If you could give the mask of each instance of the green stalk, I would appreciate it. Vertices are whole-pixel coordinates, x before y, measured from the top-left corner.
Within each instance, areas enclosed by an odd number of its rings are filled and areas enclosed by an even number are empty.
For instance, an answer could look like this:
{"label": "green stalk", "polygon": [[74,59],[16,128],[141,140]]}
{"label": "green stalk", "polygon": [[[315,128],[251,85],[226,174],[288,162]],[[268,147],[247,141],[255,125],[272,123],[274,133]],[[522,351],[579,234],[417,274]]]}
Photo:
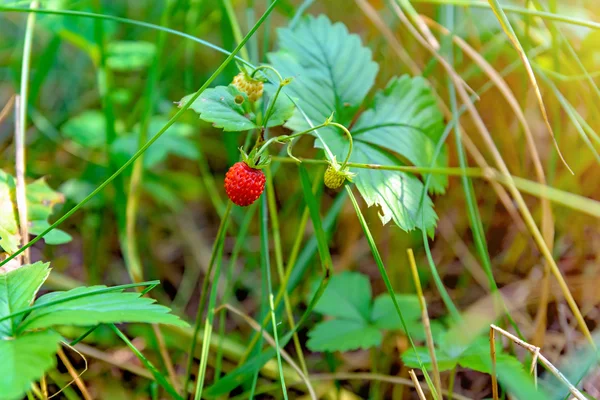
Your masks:
{"label": "green stalk", "polygon": [[[284,288],[283,294],[285,310],[287,315],[289,325],[291,330],[295,330],[295,322],[293,314],[292,307],[287,290],[285,290],[285,278],[279,221],[273,183],[273,173],[269,165],[266,169],[266,177],[267,181],[266,186],[268,205],[272,228],[273,236],[273,243],[276,263],[276,267],[281,287]],[[294,334],[293,338],[294,344],[302,370],[308,376],[308,372],[303,355],[301,344],[297,334]],[[270,300],[272,303],[272,294]],[[273,319],[274,313],[271,317]]]}
{"label": "green stalk", "polygon": [[[178,112],[143,146],[126,162],[106,180],[80,202],[40,234],[0,263],[0,268],[8,262],[36,243],[52,230],[58,226],[72,215],[103,189],[113,181],[136,160],[171,126],[177,121],[180,117],[225,68],[234,58],[247,41],[256,31],[272,11],[279,0],[275,0],[269,9],[266,10],[257,23],[248,33],[242,41],[190,99],[187,103],[182,105]],[[0,7],[1,12],[3,7]]]}
{"label": "green stalk", "polygon": [[109,326],[126,344],[147,369],[151,372],[157,383],[164,388],[171,397],[178,400],[184,400],[171,385],[168,381],[157,369],[133,344],[114,324],[110,324]]}
{"label": "green stalk", "polygon": [[[287,400],[287,393],[281,358],[281,350],[279,344],[277,325],[277,319],[275,313],[273,298],[270,259],[268,229],[268,218],[267,197],[262,195],[261,200],[260,216],[261,215],[260,231],[261,251],[262,260],[261,265],[263,270],[262,273],[266,276],[268,301],[272,324],[273,334],[275,345],[281,387],[284,399]],[[290,322],[293,327],[293,316]]]}
{"label": "green stalk", "polygon": [[[190,377],[196,346],[196,338],[199,331],[205,304],[207,297],[210,278],[215,261],[224,241],[232,207],[231,201],[229,201],[223,217],[221,221],[213,247],[209,264],[208,269],[204,277],[201,290],[201,295],[195,321],[192,339],[188,353],[188,361],[186,367],[185,378],[183,387],[187,389]],[[203,347],[209,342],[203,341]],[[218,276],[215,272],[215,278]]]}
{"label": "green stalk", "polygon": [[[19,102],[16,106],[17,116],[15,138],[16,160],[15,159],[16,181],[17,179],[16,191],[17,205],[21,238],[21,243],[25,243],[29,238],[29,231],[25,176],[26,164],[26,126],[28,109],[29,79],[31,60],[32,45],[36,19],[35,14],[29,14],[27,19],[23,50],[23,58],[21,70],[21,78],[18,101]],[[30,261],[29,251],[25,251],[23,259],[23,263],[28,264]],[[38,1],[32,1],[30,5],[32,9],[39,7]]]}
{"label": "green stalk", "polygon": [[[242,42],[242,38],[241,29],[237,18],[231,2],[230,0],[222,0],[223,5],[232,28],[232,32],[235,40],[238,44]],[[241,57],[246,60],[249,60],[249,55],[247,50],[244,46],[240,51]]]}
{"label": "green stalk", "polygon": [[[205,377],[208,360],[208,354],[210,349],[210,345],[215,309],[216,298],[218,290],[218,284],[222,262],[223,248],[224,240],[220,240],[216,245],[217,252],[216,267],[209,299],[207,316],[205,320],[204,331],[199,368],[197,374],[198,378],[194,398],[196,400],[200,400],[204,386]],[[192,358],[192,353],[190,353],[190,358]],[[195,324],[198,325],[198,319]]]}
{"label": "green stalk", "polygon": [[[600,29],[600,22],[591,21],[559,14],[555,14],[548,12],[529,10],[525,8],[511,5],[502,5],[502,8],[505,12],[521,14],[526,16],[537,17],[558,22],[561,22],[593,29]],[[488,2],[465,0],[411,0],[415,3],[438,4],[450,4],[458,6],[479,8],[488,9],[492,9]]]}
{"label": "green stalk", "polygon": [[420,368],[424,375],[433,396],[436,400],[440,398],[441,394],[437,394],[435,387],[421,360],[411,335],[400,308],[383,262],[367,223],[361,211],[357,201],[349,184],[344,187],[350,198],[361,226],[366,238],[372,254],[388,292],[392,300],[398,316],[399,316],[403,329],[416,356]]}

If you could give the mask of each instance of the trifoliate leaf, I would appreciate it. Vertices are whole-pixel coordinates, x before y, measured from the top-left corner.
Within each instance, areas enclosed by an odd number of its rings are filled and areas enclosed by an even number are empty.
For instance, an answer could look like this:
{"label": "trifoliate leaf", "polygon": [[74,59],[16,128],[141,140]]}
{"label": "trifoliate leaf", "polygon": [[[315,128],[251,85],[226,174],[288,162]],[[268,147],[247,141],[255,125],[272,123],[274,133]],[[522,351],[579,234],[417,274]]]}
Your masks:
{"label": "trifoliate leaf", "polygon": [[81,287],[64,292],[53,292],[40,297],[33,305],[37,306],[46,305],[31,312],[24,320],[19,327],[19,331],[50,327],[57,325],[68,325],[87,326],[102,323],[142,322],[147,323],[161,323],[187,327],[187,323],[170,313],[170,309],[164,306],[155,304],[155,300],[147,297],[141,297],[139,292],[123,292],[123,289],[113,288],[109,292],[105,286],[93,286],[91,287]]}
{"label": "trifoliate leaf", "polygon": [[367,349],[381,344],[382,339],[382,335],[378,328],[364,321],[341,319],[334,319],[317,324],[309,333],[309,339],[306,346],[313,351],[347,351],[359,349]]}
{"label": "trifoliate leaf", "polygon": [[[29,307],[33,301],[37,292],[49,274],[50,270],[48,263],[37,262],[33,264],[24,265],[14,270],[4,273],[0,273],[0,318],[4,317],[23,310]],[[16,327],[24,317],[21,315],[0,321],[0,338],[15,335]]]}
{"label": "trifoliate leaf", "polygon": [[[434,158],[436,146],[444,130],[443,117],[437,105],[434,97],[426,81],[422,77],[410,78],[406,75],[399,78],[393,78],[388,84],[386,88],[376,94],[372,107],[361,114],[352,129],[354,141],[361,141],[379,146],[402,155],[414,165],[424,167],[430,167]],[[446,175],[435,174],[431,176],[430,185],[431,191],[437,193],[443,193],[448,183]],[[432,167],[447,167],[447,153],[444,146]]]}
{"label": "trifoliate leaf", "polygon": [[107,65],[112,69],[117,71],[126,72],[139,70],[149,66],[152,61],[156,48],[154,44],[150,42],[140,41],[117,41],[108,44],[107,57]]}
{"label": "trifoliate leaf", "polygon": [[315,307],[314,311],[327,315],[349,320],[362,321],[369,321],[371,304],[371,286],[367,276],[359,273],[347,271],[332,277],[328,285]]}
{"label": "trifoliate leaf", "polygon": [[[325,15],[317,17],[308,16],[293,28],[278,28],[278,40],[279,50],[268,55],[269,62],[278,70],[283,77],[294,77],[293,81],[282,90],[296,100],[298,105],[315,124],[320,124],[335,111],[335,121],[347,125],[352,119],[356,111],[373,85],[379,67],[372,59],[371,50],[363,46],[358,35],[349,33],[347,28],[342,23],[332,23]],[[298,109],[286,125],[297,132],[310,128]]]}
{"label": "trifoliate leaf", "polygon": [[55,366],[56,361],[55,354],[58,349],[58,344],[60,340],[60,335],[55,332],[50,331],[32,333],[13,339],[8,339],[0,340],[0,353],[2,356],[2,361],[0,364],[0,390],[1,398],[7,400],[18,399],[22,399],[27,391],[31,389],[31,384],[41,378],[45,372]]}

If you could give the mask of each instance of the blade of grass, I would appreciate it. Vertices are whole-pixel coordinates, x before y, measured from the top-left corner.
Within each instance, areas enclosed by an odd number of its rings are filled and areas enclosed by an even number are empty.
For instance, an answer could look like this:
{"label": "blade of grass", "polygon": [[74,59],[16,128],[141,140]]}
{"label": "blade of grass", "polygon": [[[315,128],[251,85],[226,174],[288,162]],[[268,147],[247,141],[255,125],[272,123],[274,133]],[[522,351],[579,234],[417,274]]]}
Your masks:
{"label": "blade of grass", "polygon": [[[287,392],[281,359],[281,350],[279,344],[277,324],[273,299],[269,245],[268,224],[268,214],[267,196],[261,196],[260,221],[261,263],[262,274],[265,274],[267,283],[269,310],[271,317],[272,326],[280,378],[280,382],[283,396],[284,399],[287,400]],[[292,327],[291,331],[295,331],[293,324],[293,316],[290,316],[290,323]],[[266,175],[270,175],[269,170]]]}
{"label": "blade of grass", "polygon": [[548,130],[552,137],[557,153],[565,166],[571,174],[574,174],[561,152],[548,116],[540,89],[532,67],[529,61],[529,59],[518,38],[510,22],[498,0],[488,0],[491,8],[498,20],[505,33],[517,51],[524,64],[527,74],[534,89],[534,92],[537,99],[541,114]]}
{"label": "blade of grass", "polygon": [[[273,174],[270,167],[266,167],[266,191],[268,203],[269,213],[271,220],[273,236],[273,242],[276,264],[276,268],[281,286],[283,289],[283,296],[285,309],[291,330],[295,331],[295,323],[291,303],[287,292],[285,289],[285,275],[283,263],[283,259],[279,221],[277,210],[273,180]],[[304,374],[308,374],[306,363],[304,359],[301,344],[297,334],[294,334],[293,339],[300,365]]]}
{"label": "blade of grass", "polygon": [[[532,10],[517,6],[509,5],[503,5],[502,7],[505,12],[515,13],[527,16],[536,17],[549,20],[595,29],[600,29],[600,22],[592,21],[565,15],[551,13]],[[490,9],[491,5],[487,2],[467,0],[413,0],[414,3],[441,4],[450,4],[458,6]]]}
{"label": "blade of grass", "polygon": [[[184,378],[184,383],[183,388],[187,388],[191,377],[191,372],[196,346],[196,341],[200,328],[205,305],[208,294],[208,289],[214,264],[222,248],[225,238],[229,222],[232,205],[231,201],[229,201],[223,217],[220,224],[213,247],[207,271],[203,279],[200,295],[200,300],[196,315],[192,337],[190,345]],[[203,343],[203,349],[211,341],[204,336]],[[207,335],[208,327],[205,326],[204,334]],[[213,284],[214,291],[216,291],[217,285]],[[215,272],[215,277],[219,276]]]}
{"label": "blade of grass", "polygon": [[[532,215],[520,192],[513,183],[514,182],[510,177],[510,173],[491,136],[485,124],[476,109],[463,86],[461,84],[455,73],[451,68],[447,68],[447,63],[443,62],[442,64],[452,79],[462,101],[467,108],[477,130],[481,135],[488,148],[492,154],[503,176],[507,178],[509,184],[508,189],[516,202],[523,218],[538,248],[542,254],[546,262],[548,262],[564,296],[579,325],[582,332],[593,346],[595,346],[592,336],[579,309],[553,256],[545,242],[544,238],[536,224]],[[425,39],[416,30],[408,21],[401,10],[397,7],[397,15],[417,40],[436,55],[435,51],[431,50]]]}
{"label": "blade of grass", "polygon": [[[29,229],[26,190],[25,174],[26,168],[26,141],[25,137],[27,117],[27,109],[29,90],[29,78],[31,62],[32,45],[36,19],[36,15],[33,13],[28,15],[26,25],[21,72],[20,93],[16,98],[15,117],[15,144],[16,158],[15,162],[16,182],[16,196],[22,245],[26,244],[29,239]],[[25,264],[30,264],[30,254],[28,249],[23,253],[23,260]],[[32,1],[30,5],[31,10],[39,7],[38,1]]]}
{"label": "blade of grass", "polygon": [[397,300],[382,259],[376,244],[356,199],[350,187],[347,184],[345,188],[354,207],[358,219],[366,238],[370,249],[384,283],[393,303],[395,309],[400,319],[403,329],[409,341],[411,348],[414,350],[417,360],[429,386],[434,399],[438,399],[439,395],[436,391],[435,387],[424,366],[419,356],[415,345],[409,330],[404,319],[403,315]]}
{"label": "blade of grass", "polygon": [[407,252],[409,263],[421,310],[423,324],[426,335],[426,341],[432,365],[435,386],[437,393],[442,393],[442,388],[440,374],[437,361],[432,333],[428,314],[426,301],[422,290],[415,259],[413,251],[410,247]]}
{"label": "blade of grass", "polygon": [[180,400],[184,400],[183,399],[160,372],[156,368],[114,324],[110,324],[109,326],[117,335],[131,350],[141,362],[145,367],[152,375],[158,384],[166,390],[172,398]]}

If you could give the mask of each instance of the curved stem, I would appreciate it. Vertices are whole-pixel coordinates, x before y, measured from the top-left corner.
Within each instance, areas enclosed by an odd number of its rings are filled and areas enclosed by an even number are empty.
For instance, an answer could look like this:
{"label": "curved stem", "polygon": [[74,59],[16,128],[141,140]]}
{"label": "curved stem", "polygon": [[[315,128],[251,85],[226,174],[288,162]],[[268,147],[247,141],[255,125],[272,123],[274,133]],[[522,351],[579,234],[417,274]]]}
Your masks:
{"label": "curved stem", "polygon": [[328,125],[329,124],[335,124],[326,122],[322,124],[309,129],[295,134],[289,135],[283,135],[271,138],[265,142],[257,152],[255,156],[258,156],[264,152],[270,144],[274,142],[283,143],[290,142],[297,137],[301,136]]}
{"label": "curved stem", "polygon": [[341,170],[343,171],[349,161],[351,155],[353,150],[353,139],[351,134],[348,129],[344,126],[338,123],[334,122],[329,122],[328,125],[332,125],[335,126],[344,131],[344,132],[348,138],[349,142],[349,149],[345,159],[344,160],[341,166]]}
{"label": "curved stem", "polygon": [[269,70],[273,72],[277,75],[278,78],[280,83],[284,81],[284,80],[278,71],[273,67],[269,65],[261,65],[254,69],[250,75],[251,78],[254,78],[255,75],[258,71],[263,70]]}

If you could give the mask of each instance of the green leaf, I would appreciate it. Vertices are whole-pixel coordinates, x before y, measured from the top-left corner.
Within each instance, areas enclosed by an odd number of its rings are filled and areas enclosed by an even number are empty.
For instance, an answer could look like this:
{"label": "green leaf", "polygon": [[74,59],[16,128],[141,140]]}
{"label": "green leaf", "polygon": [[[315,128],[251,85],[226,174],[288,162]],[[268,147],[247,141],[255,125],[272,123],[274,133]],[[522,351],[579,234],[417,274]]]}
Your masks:
{"label": "green leaf", "polygon": [[140,41],[117,41],[115,42],[109,43],[107,51],[107,63],[108,67],[116,71],[126,72],[135,71],[145,68],[150,65],[154,56],[156,49],[154,44],[150,42]]}
{"label": "green leaf", "polygon": [[69,119],[61,126],[61,131],[65,137],[85,148],[98,149],[106,145],[106,120],[104,115],[101,111],[95,110],[86,110],[76,116]]}
{"label": "green leaf", "polygon": [[18,250],[20,237],[15,206],[13,199],[13,195],[15,188],[15,182],[13,177],[0,169],[0,245],[7,253],[13,253]]}
{"label": "green leaf", "polygon": [[347,351],[359,349],[367,349],[381,344],[382,339],[382,335],[378,328],[363,321],[339,319],[335,319],[319,323],[312,329],[308,332],[309,338],[306,346],[313,351]]}
{"label": "green leaf", "polygon": [[[423,364],[426,369],[431,370],[433,365],[431,359],[428,348],[426,347],[416,347],[416,352],[411,348],[405,351],[401,356],[403,362],[407,367],[414,368],[420,368],[417,356],[418,355]],[[456,366],[457,360],[441,351],[436,348],[436,360],[440,371],[445,371],[450,370]]]}
{"label": "green leaf", "polygon": [[314,308],[314,311],[327,315],[349,320],[365,322],[369,322],[371,303],[371,286],[368,277],[361,273],[345,271],[340,274],[333,276],[323,294]]}
{"label": "green leaf", "polygon": [[[372,144],[400,154],[416,166],[431,167],[437,143],[443,133],[444,127],[443,116],[438,107],[431,90],[425,79],[421,77],[411,78],[405,75],[399,78],[393,78],[384,90],[376,93],[372,107],[360,115],[352,129],[354,140]],[[443,193],[448,183],[448,178],[444,175],[436,174],[431,176],[430,186],[432,191],[436,193]],[[438,156],[434,167],[447,167],[447,154],[445,150]]]}
{"label": "green leaf", "polygon": [[[371,313],[371,320],[379,329],[402,330],[402,325],[400,319],[397,313],[391,296],[387,293],[379,296],[375,299]],[[421,313],[418,299],[416,295],[402,295],[396,294],[396,299],[400,308],[401,308],[403,317],[407,323],[421,319]]]}
{"label": "green leaf", "polygon": [[[283,77],[294,77],[293,81],[283,91],[296,100],[298,105],[315,124],[321,123],[334,112],[336,121],[345,125],[351,121],[356,111],[373,85],[379,67],[372,59],[371,50],[363,46],[358,35],[349,33],[346,27],[340,23],[333,24],[326,16],[314,17],[310,16],[305,18],[293,28],[278,28],[278,37],[279,51],[268,55],[269,61],[280,73]],[[298,109],[286,125],[297,132],[310,128]]]}
{"label": "green leaf", "polygon": [[[169,155],[173,155],[188,159],[195,160],[198,158],[198,150],[195,144],[190,138],[193,134],[193,126],[181,123],[174,123],[144,154],[144,166],[147,168],[152,168],[165,161]],[[119,164],[125,163],[139,149],[139,126],[136,126],[136,132],[118,137],[113,143],[111,150]],[[153,134],[165,125],[168,120],[163,117],[153,117],[149,123],[148,133]]]}
{"label": "green leaf", "polygon": [[[249,103],[247,96],[232,85],[228,86],[218,86],[204,91],[201,96],[196,99],[190,108],[197,112],[202,120],[210,122],[217,128],[221,128],[225,131],[243,131],[258,128],[254,121],[255,114],[243,107]],[[181,99],[179,103],[180,107],[186,104],[193,95],[193,93]],[[244,100],[242,105],[235,102],[237,96],[242,96]]]}
{"label": "green leaf", "polygon": [[[67,233],[59,229],[55,228],[44,236],[43,240],[50,245],[58,245],[67,243],[71,241],[72,237]],[[34,235],[38,235],[51,226],[47,221],[41,220],[36,221],[31,221],[29,228],[29,233]]]}
{"label": "green leaf", "polygon": [[[221,128],[225,131],[243,131],[257,128],[259,124],[257,120],[257,116],[251,111],[250,103],[246,94],[241,92],[233,85],[227,86],[218,86],[204,91],[199,98],[194,101],[190,108],[198,113],[201,119],[211,123],[217,128]],[[267,124],[268,128],[281,125],[291,117],[294,111],[294,104],[285,96],[280,94],[276,100],[272,113]],[[271,85],[265,85],[264,89],[263,100],[266,96],[271,103],[276,89]],[[194,94],[190,94],[181,99],[179,103],[180,107],[185,104]],[[243,98],[243,103],[236,102],[236,98]]]}
{"label": "green leaf", "polygon": [[28,208],[28,217],[29,221],[46,220],[51,216],[54,206],[64,202],[64,195],[54,190],[49,186],[44,178],[41,178],[26,185],[26,193]]}
{"label": "green leaf", "polygon": [[[301,131],[309,128],[306,117],[315,125],[324,122],[334,110],[335,121],[347,126],[353,121],[356,112],[374,83],[378,67],[372,60],[371,51],[362,45],[359,37],[349,33],[346,27],[341,24],[332,24],[324,15],[316,18],[308,17],[294,28],[279,29],[279,51],[268,55],[270,63],[284,76],[295,78],[283,91],[297,102],[298,108],[285,126],[295,131]],[[422,165],[431,159],[432,142],[440,136],[440,112],[430,102],[432,96],[422,80],[402,78],[392,81],[386,92],[378,95],[373,109],[368,111],[359,120],[364,131],[356,131],[356,139],[351,161],[356,163],[377,164],[396,166],[403,165],[393,155],[374,146],[383,146],[406,157],[412,162]],[[424,200],[424,224],[421,215],[420,201],[423,185],[414,175],[393,171],[361,169],[352,171],[358,174],[355,180],[357,188],[369,206],[378,205],[381,209],[380,219],[385,224],[391,220],[407,232],[416,228],[425,229],[432,237],[437,218],[428,195]],[[337,159],[342,161],[346,157],[348,144],[342,133],[334,127],[327,127],[319,130],[320,135]],[[396,120],[399,125],[393,131],[394,140],[383,137],[391,128],[378,126]],[[446,181],[435,178],[433,189],[442,192]],[[415,129],[408,131],[406,125],[415,126],[428,131],[426,135]],[[375,118],[379,120],[376,131],[368,118]],[[316,142],[317,147],[324,147],[322,143]],[[408,132],[409,139],[402,136]],[[445,161],[442,154],[442,166]]]}
{"label": "green leaf", "polygon": [[9,340],[0,340],[0,353],[2,356],[2,363],[0,363],[0,391],[2,398],[7,400],[16,399],[21,399],[30,388],[32,383],[40,379],[46,371],[55,366],[55,354],[58,348],[58,344],[60,340],[60,335],[55,332],[49,331],[33,333]]}
{"label": "green leaf", "polygon": [[[281,92],[275,101],[267,126],[271,127],[283,125],[283,124],[294,115],[295,106],[291,100],[284,94]],[[264,96],[268,98],[269,103],[266,109],[270,108],[273,101],[276,89],[273,85],[265,84],[264,89]]]}
{"label": "green leaf", "polygon": [[[392,220],[401,228],[406,231],[410,231],[416,228],[425,229],[432,237],[437,220],[437,216],[433,209],[433,204],[430,198],[426,195],[423,202],[425,212],[424,225],[422,218],[420,204],[421,197],[424,187],[421,181],[412,174],[395,171],[376,169],[361,169],[351,168],[351,171],[357,174],[353,180],[357,188],[369,207],[376,205],[380,207],[379,217],[384,225]],[[403,165],[389,153],[366,143],[358,141],[354,145],[353,153],[349,161],[359,163],[389,165]],[[338,160],[344,159],[348,146],[347,141],[341,136],[330,136],[326,142]]]}
{"label": "green leaf", "polygon": [[91,287],[81,287],[64,292],[60,291],[47,294],[39,298],[35,303],[34,307],[44,306],[33,311],[27,316],[19,327],[19,331],[42,328],[46,328],[57,325],[68,325],[87,326],[102,323],[119,323],[128,322],[161,323],[187,327],[187,323],[170,313],[170,309],[162,305],[154,304],[156,300],[146,297],[141,297],[139,292],[124,292],[116,288],[108,293],[105,286],[93,286]]}
{"label": "green leaf", "polygon": [[[33,301],[37,292],[47,277],[50,271],[49,263],[37,262],[33,264],[24,265],[12,271],[0,274],[0,318],[28,308]],[[0,321],[0,337],[14,336],[17,326],[23,318],[22,315]]]}

